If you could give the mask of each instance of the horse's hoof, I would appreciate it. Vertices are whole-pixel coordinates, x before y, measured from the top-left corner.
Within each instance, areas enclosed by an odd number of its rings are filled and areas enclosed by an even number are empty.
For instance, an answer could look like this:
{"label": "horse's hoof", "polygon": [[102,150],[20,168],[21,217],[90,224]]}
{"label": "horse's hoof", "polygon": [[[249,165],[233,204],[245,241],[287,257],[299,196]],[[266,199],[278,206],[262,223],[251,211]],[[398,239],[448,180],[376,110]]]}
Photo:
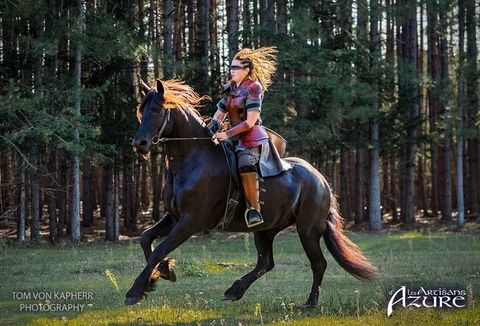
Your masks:
{"label": "horse's hoof", "polygon": [[144,297],[127,297],[125,300],[125,305],[133,305],[138,304],[144,300]]}
{"label": "horse's hoof", "polygon": [[177,279],[176,273],[175,272],[172,267],[169,267],[169,271],[168,275],[161,275],[162,278],[171,282],[175,283]]}
{"label": "horse's hoof", "polygon": [[174,272],[173,268],[170,268],[170,276],[169,281],[173,282],[174,283],[176,282],[177,278],[175,271]]}
{"label": "horse's hoof", "polygon": [[312,304],[307,302],[301,305],[300,306],[301,309],[306,309],[304,310],[312,309],[316,307],[316,304]]}
{"label": "horse's hoof", "polygon": [[227,301],[227,300],[231,301],[235,301],[238,300],[237,297],[231,294],[224,294],[224,297],[223,295],[222,300]]}

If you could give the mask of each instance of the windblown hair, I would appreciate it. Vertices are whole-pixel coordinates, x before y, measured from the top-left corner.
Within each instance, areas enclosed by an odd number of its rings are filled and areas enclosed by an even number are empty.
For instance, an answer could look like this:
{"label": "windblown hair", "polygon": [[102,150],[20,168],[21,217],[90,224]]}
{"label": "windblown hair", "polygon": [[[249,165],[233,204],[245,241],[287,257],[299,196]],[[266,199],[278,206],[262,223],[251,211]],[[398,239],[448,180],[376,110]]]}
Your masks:
{"label": "windblown hair", "polygon": [[272,83],[271,77],[276,70],[276,54],[278,51],[274,45],[270,47],[264,47],[254,50],[249,48],[245,48],[241,50],[235,55],[234,60],[239,60],[245,67],[249,67],[250,69],[249,75],[251,79],[255,80],[261,83],[262,86],[265,92]]}

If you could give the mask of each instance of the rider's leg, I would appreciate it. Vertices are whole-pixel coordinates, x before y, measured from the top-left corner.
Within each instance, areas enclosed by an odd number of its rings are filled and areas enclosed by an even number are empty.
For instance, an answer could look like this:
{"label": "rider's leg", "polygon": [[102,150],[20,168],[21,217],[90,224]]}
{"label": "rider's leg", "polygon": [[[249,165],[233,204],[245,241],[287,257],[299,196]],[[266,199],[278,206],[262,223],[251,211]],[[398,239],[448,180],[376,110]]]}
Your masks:
{"label": "rider's leg", "polygon": [[239,152],[238,157],[238,164],[244,192],[247,202],[247,209],[245,213],[245,218],[248,226],[251,227],[255,226],[264,222],[261,214],[260,213],[259,190],[259,183],[257,170],[256,166],[260,157],[260,147],[251,147]]}

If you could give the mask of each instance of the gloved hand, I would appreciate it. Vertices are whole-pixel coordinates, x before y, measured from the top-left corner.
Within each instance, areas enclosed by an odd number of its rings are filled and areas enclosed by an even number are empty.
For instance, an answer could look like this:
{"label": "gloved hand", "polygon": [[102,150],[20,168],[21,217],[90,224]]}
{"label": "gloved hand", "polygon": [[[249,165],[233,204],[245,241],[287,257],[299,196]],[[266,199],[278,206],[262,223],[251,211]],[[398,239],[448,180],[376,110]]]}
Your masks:
{"label": "gloved hand", "polygon": [[214,118],[213,118],[210,123],[207,127],[209,130],[212,137],[220,128],[220,121]]}

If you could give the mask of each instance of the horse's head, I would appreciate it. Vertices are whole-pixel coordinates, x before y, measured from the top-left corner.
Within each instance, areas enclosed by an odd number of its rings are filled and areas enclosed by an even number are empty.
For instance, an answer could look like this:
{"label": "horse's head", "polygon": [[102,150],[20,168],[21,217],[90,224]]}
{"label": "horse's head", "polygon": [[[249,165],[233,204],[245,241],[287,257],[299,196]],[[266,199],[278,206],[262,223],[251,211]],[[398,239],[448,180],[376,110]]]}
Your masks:
{"label": "horse's head", "polygon": [[144,156],[148,156],[152,145],[153,139],[169,132],[172,127],[170,121],[171,117],[164,105],[165,101],[164,94],[164,88],[162,83],[158,78],[151,88],[148,86],[148,92],[137,109],[137,116],[140,122],[140,125],[132,142],[133,149]]}
{"label": "horse's head", "polygon": [[[185,116],[187,111],[191,116],[193,112],[199,113],[193,108],[200,107],[203,100],[210,100],[209,96],[201,96],[197,93],[189,86],[178,80],[173,79],[161,82],[158,78],[151,87],[142,82],[143,86],[148,92],[137,110],[137,116],[140,122],[140,125],[132,143],[133,149],[145,157],[148,157],[154,139],[171,135],[174,130],[175,118],[176,114],[173,114],[171,109],[180,110]],[[205,132],[202,126],[200,129]]]}

